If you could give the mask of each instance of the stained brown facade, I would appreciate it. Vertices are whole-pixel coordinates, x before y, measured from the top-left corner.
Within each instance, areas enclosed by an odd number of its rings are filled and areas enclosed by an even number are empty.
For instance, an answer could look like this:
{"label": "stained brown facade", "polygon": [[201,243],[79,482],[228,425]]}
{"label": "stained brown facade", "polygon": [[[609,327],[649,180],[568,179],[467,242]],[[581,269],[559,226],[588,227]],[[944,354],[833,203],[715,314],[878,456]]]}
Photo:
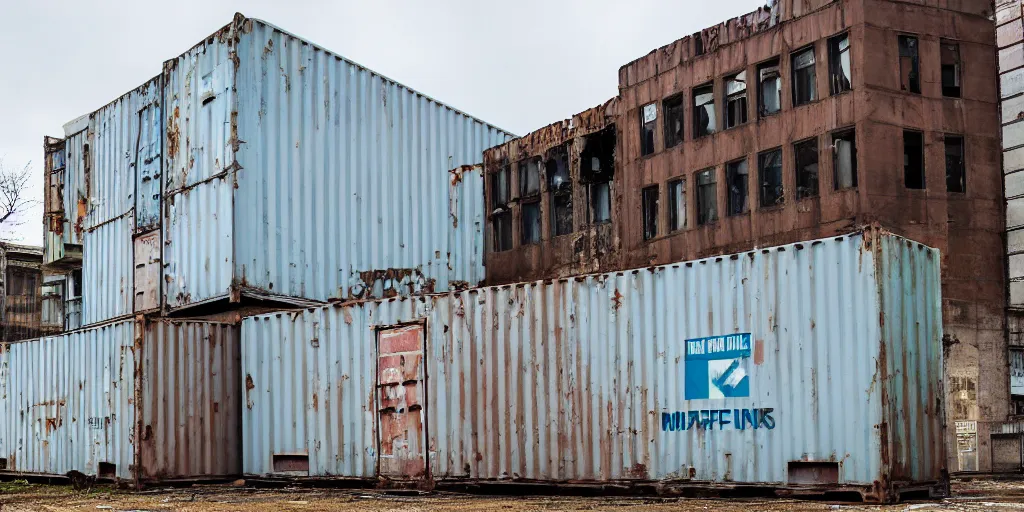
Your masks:
{"label": "stained brown facade", "polygon": [[[990,470],[993,461],[988,429],[1008,419],[1010,404],[1005,317],[1006,277],[995,35],[991,1],[787,0],[669,44],[620,68],[620,94],[606,104],[486,152],[488,222],[487,284],[551,278],[589,272],[634,268],[842,234],[871,223],[939,249],[942,255],[944,346],[946,354],[945,409],[951,471]],[[572,202],[572,230],[563,236],[557,233],[556,191],[551,179],[540,180],[540,237],[526,237],[519,163],[539,158],[546,163],[567,152]],[[614,126],[614,149],[609,220],[596,223],[587,173],[592,157],[584,154],[589,137]],[[957,443],[956,422],[976,422],[975,447]],[[501,172],[507,168],[508,198],[503,198]]]}

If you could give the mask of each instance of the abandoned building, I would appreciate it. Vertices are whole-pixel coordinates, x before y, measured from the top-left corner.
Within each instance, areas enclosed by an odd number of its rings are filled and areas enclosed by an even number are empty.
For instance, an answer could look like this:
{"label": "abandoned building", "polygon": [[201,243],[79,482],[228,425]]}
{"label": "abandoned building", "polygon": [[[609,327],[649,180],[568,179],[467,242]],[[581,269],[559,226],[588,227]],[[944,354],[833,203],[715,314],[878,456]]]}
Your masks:
{"label": "abandoned building", "polygon": [[2,341],[14,341],[32,338],[49,333],[56,332],[61,329],[52,323],[50,315],[46,315],[42,268],[42,247],[21,245],[8,242],[0,242],[0,296],[2,315]]}
{"label": "abandoned building", "polygon": [[[488,221],[487,284],[499,284],[643,267],[837,235],[871,224],[939,249],[941,254],[946,396],[940,398],[948,424],[948,468],[955,472],[1020,467],[1020,457],[999,460],[988,431],[998,431],[1019,405],[1010,399],[1006,326],[1006,273],[1002,249],[1004,226],[995,35],[990,2],[854,0],[794,0],[781,2],[673,42],[619,69],[619,94],[604,104],[484,152]],[[1019,434],[1009,442],[1021,452]]]}

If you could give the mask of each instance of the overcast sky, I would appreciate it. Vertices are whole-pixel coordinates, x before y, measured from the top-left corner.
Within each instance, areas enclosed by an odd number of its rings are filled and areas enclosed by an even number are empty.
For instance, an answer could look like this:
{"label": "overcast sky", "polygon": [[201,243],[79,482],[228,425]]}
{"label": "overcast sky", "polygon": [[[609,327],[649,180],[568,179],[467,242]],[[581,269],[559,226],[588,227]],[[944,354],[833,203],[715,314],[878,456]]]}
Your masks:
{"label": "overcast sky", "polygon": [[[520,0],[513,2],[470,0],[340,1],[260,0],[237,2],[214,0],[180,0],[150,3],[124,0],[23,2],[0,0],[0,155],[8,166],[22,167],[31,160],[36,175],[31,192],[34,199],[42,200],[43,135],[63,136],[62,124],[100,107],[159,73],[163,61],[182,53],[229,21],[236,11],[269,22],[494,125],[520,135],[596,105],[616,95],[618,67],[658,47],[713,24],[756,9],[764,0],[728,0],[712,2],[701,0]],[[40,245],[42,238],[41,204],[15,227],[0,230],[0,237]]]}

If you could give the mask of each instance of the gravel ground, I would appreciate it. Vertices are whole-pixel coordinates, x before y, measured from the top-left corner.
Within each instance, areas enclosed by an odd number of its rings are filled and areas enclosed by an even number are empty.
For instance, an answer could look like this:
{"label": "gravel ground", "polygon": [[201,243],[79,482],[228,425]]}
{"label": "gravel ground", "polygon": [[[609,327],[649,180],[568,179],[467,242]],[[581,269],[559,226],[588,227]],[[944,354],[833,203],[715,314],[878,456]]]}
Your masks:
{"label": "gravel ground", "polygon": [[121,491],[106,487],[98,487],[88,491],[76,491],[70,487],[35,484],[22,481],[0,482],[0,511],[11,511],[101,510],[124,511],[200,511],[204,512],[244,510],[249,512],[272,511],[348,510],[359,511],[430,511],[434,510],[481,511],[585,511],[631,509],[661,511],[697,510],[734,511],[829,511],[834,510],[923,511],[1024,510],[1024,480],[977,480],[953,483],[953,497],[942,501],[916,502],[885,506],[785,499],[670,499],[650,498],[528,497],[475,496],[443,493],[435,493],[418,496],[392,495],[377,491],[316,489],[303,488],[269,489],[212,485],[173,489],[156,489],[140,492]]}

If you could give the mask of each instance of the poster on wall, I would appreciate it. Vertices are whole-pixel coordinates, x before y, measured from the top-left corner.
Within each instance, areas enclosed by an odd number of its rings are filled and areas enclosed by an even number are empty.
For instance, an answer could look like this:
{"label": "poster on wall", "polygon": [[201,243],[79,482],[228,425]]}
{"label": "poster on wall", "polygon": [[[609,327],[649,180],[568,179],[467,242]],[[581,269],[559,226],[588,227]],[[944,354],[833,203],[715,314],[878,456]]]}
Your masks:
{"label": "poster on wall", "polygon": [[734,398],[750,397],[749,365],[751,352],[751,333],[740,333],[729,335],[690,339],[685,341],[685,399],[690,400]]}

